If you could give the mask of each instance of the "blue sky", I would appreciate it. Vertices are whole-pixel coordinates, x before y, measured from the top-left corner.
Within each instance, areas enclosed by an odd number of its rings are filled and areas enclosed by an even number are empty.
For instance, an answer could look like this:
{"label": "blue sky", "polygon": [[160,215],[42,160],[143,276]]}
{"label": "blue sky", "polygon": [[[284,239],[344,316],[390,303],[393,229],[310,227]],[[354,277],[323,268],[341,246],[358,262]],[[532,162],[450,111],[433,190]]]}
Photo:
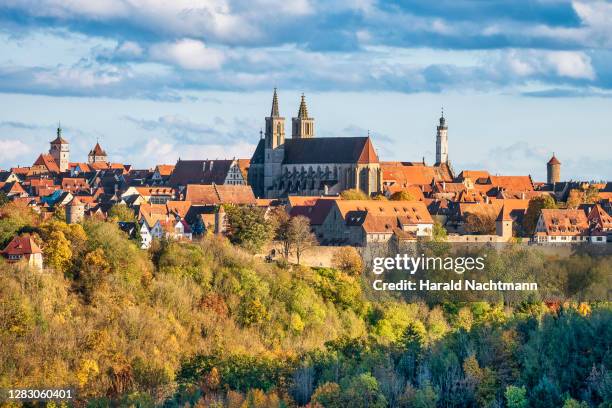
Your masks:
{"label": "blue sky", "polygon": [[0,167],[30,164],[53,136],[59,119],[71,144],[72,160],[81,161],[98,138],[114,160],[127,162],[147,168],[157,163],[172,163],[178,158],[250,157],[270,107],[272,87],[278,87],[282,113],[288,120],[297,113],[300,94],[304,91],[319,137],[372,135],[382,160],[433,160],[436,121],[443,105],[449,124],[450,158],[456,170],[485,168],[497,174],[531,174],[537,181],[545,178],[545,163],[554,150],[563,164],[562,176],[567,179],[612,179],[612,136],[609,125],[612,105],[612,3],[604,1],[428,0],[379,1],[259,0],[0,0]]}

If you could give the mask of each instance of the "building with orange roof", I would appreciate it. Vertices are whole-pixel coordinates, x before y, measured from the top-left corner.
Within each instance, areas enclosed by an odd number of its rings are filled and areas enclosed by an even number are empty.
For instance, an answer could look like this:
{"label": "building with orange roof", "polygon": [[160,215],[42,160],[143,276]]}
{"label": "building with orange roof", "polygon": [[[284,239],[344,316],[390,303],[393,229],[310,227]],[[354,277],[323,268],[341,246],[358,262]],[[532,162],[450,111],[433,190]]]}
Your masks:
{"label": "building with orange roof", "polygon": [[61,182],[61,190],[69,191],[73,194],[81,191],[89,192],[90,188],[88,181],[84,178],[80,178],[64,177]]}
{"label": "building with orange roof", "polygon": [[395,235],[399,234],[403,240],[408,234],[416,238],[432,236],[434,222],[423,201],[388,201],[366,200],[334,200],[328,213],[320,228],[321,241],[322,245],[348,245],[365,246],[371,243],[386,243]]}
{"label": "building with orange roof", "polygon": [[581,209],[542,209],[536,227],[534,237],[534,241],[538,243],[581,243],[590,241],[589,222],[585,212]]}
{"label": "building with orange roof", "polygon": [[98,163],[107,163],[108,161],[108,156],[106,152],[101,147],[99,143],[100,142],[96,142],[96,145],[92,148],[88,154],[88,164],[92,165]]}
{"label": "building with orange roof", "polygon": [[190,202],[194,205],[215,205],[224,204],[247,205],[256,205],[256,200],[252,190],[249,186],[243,185],[226,185],[188,184],[185,189],[185,200]]}
{"label": "building with orange roof", "polygon": [[3,249],[2,254],[9,263],[13,263],[25,261],[30,266],[39,269],[43,269],[43,260],[42,251],[30,235],[23,235],[19,236],[15,236],[5,248]]}
{"label": "building with orange roof", "polygon": [[58,166],[53,157],[49,154],[40,154],[33,164],[29,169],[27,174],[28,176],[44,174],[57,174],[60,170]]}

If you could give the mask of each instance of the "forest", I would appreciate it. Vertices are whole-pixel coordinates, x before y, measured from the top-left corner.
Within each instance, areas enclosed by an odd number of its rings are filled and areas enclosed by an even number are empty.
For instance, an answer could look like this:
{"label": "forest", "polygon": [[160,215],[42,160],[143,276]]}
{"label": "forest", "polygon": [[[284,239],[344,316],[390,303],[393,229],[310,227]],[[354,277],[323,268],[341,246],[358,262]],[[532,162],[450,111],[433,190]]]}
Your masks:
{"label": "forest", "polygon": [[[117,227],[117,219],[131,216],[124,211],[111,211],[109,219],[87,218],[82,224],[66,225],[60,212],[46,222],[28,208],[12,202],[0,206],[0,240],[3,246],[16,234],[31,234],[43,249],[46,269],[40,272],[20,264],[0,263],[0,387],[74,387],[78,406],[189,407],[480,407],[537,408],[612,407],[612,306],[606,302],[544,301],[540,299],[428,302],[388,295],[373,297],[354,252],[339,252],[333,268],[314,268],[281,262],[268,262],[252,255],[263,242],[299,230],[300,224],[282,230],[281,223],[268,223],[260,211],[229,209],[235,224],[229,239],[209,234],[194,242],[160,241],[146,252]],[[521,270],[529,270],[530,259],[523,259]],[[584,273],[601,268],[596,262]]]}

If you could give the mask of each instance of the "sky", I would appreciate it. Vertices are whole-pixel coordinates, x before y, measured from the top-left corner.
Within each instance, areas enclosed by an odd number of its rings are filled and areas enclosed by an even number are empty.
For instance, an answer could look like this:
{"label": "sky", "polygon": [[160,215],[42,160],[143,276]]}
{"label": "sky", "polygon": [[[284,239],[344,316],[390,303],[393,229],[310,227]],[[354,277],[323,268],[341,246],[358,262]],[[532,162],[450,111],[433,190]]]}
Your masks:
{"label": "sky", "polygon": [[296,116],[301,93],[305,94],[310,116],[315,118],[316,137],[370,135],[381,160],[435,161],[435,128],[443,106],[449,129],[449,157],[455,171],[486,169],[493,174],[530,175],[537,181],[545,180],[546,162],[554,152],[562,163],[562,179],[612,180],[612,1],[519,0],[396,0],[335,0],[0,0],[0,168],[31,164],[54,137],[59,121],[71,149],[71,161],[85,161],[87,153],[98,140],[114,162],[129,163],[139,169],[183,159],[250,158],[270,109],[273,88],[278,87],[280,108],[290,134],[290,118]]}

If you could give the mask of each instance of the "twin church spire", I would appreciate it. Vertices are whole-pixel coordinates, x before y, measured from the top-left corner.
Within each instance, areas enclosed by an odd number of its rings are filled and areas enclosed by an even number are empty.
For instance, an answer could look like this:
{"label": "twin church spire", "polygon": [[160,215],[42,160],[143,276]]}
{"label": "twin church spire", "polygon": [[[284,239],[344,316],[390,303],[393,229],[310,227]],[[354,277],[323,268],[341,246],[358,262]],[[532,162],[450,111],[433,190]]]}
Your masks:
{"label": "twin church spire", "polygon": [[[266,118],[266,128],[265,132],[266,148],[276,148],[284,144],[285,134],[285,118],[280,116],[277,90],[275,87],[272,102],[271,115]],[[304,94],[302,93],[297,116],[292,118],[292,138],[296,139],[305,138],[311,138],[315,136],[314,125],[314,118],[309,117]]]}

